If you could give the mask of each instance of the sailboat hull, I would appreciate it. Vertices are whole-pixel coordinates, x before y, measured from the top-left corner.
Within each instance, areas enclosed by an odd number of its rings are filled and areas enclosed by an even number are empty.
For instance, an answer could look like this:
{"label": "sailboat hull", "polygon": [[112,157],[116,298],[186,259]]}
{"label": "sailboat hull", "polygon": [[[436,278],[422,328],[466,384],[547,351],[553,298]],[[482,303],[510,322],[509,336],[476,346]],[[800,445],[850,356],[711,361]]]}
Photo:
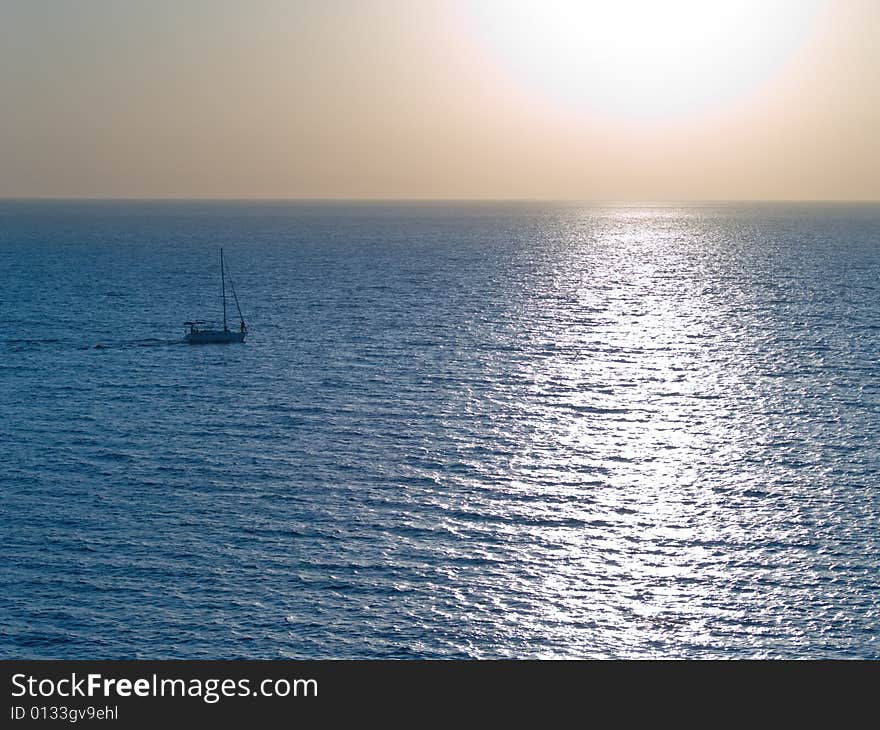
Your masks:
{"label": "sailboat hull", "polygon": [[207,330],[187,333],[183,339],[189,344],[213,344],[240,343],[245,341],[246,332],[241,332],[213,330]]}

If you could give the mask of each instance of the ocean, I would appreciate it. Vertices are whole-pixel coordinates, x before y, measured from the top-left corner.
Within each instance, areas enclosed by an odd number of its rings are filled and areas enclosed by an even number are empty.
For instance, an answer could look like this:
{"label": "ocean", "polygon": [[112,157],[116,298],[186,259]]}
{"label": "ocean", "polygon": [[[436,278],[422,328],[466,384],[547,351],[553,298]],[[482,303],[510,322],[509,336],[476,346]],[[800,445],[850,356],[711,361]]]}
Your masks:
{"label": "ocean", "polygon": [[[387,203],[4,201],[0,203],[0,545],[0,655],[6,658],[880,658],[880,205],[589,205],[569,203]],[[183,320],[221,318],[219,247],[223,246],[249,332],[244,345],[183,345]]]}

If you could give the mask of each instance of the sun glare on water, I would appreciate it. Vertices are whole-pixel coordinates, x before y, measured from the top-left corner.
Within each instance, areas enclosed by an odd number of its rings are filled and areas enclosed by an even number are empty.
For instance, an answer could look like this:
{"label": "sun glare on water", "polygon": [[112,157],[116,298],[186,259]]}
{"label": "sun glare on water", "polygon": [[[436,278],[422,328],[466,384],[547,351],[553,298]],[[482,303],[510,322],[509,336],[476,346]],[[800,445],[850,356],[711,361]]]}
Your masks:
{"label": "sun glare on water", "polygon": [[565,104],[618,117],[652,118],[682,115],[727,101],[767,81],[802,46],[815,26],[823,0],[604,0],[598,3],[587,0],[464,0],[465,17],[478,41],[513,79]]}

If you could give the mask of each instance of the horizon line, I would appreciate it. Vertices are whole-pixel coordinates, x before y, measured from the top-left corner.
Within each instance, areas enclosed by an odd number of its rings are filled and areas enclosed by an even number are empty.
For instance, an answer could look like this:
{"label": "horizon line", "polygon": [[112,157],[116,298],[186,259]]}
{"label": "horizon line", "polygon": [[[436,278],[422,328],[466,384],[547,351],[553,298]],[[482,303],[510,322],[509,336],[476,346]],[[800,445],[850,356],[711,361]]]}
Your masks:
{"label": "horizon line", "polygon": [[712,205],[739,204],[880,204],[880,198],[791,198],[665,199],[589,199],[542,197],[497,197],[475,198],[439,197],[331,197],[327,196],[303,197],[291,197],[177,196],[173,197],[153,196],[0,196],[0,202],[274,202],[297,203],[459,203],[553,203],[595,205]]}

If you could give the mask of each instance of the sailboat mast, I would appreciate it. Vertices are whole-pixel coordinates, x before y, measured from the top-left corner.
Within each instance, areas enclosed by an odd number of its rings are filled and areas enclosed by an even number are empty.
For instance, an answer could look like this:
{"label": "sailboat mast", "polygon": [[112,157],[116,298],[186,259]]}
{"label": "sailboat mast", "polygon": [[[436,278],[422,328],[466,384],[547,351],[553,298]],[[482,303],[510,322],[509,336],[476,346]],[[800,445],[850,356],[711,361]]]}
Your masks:
{"label": "sailboat mast", "polygon": [[223,324],[224,332],[228,331],[226,307],[225,286],[225,273],[222,246],[220,250],[221,266],[221,282],[223,306]]}

